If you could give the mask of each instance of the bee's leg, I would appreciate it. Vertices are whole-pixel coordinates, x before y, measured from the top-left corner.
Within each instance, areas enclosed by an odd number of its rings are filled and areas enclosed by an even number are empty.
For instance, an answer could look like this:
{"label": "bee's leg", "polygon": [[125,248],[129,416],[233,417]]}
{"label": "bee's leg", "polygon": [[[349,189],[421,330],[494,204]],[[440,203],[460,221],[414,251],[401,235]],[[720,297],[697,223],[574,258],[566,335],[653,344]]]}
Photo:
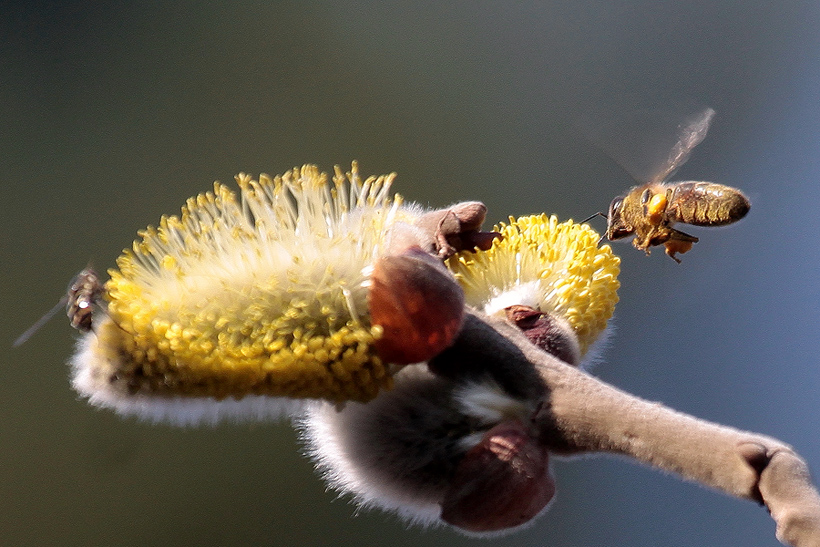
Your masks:
{"label": "bee's leg", "polygon": [[648,221],[654,225],[658,225],[663,221],[665,210],[666,212],[668,201],[668,192],[664,194],[656,194],[650,198],[649,202],[644,207],[644,213],[646,216]]}
{"label": "bee's leg", "polygon": [[632,240],[632,244],[636,249],[641,250],[646,250],[647,247],[646,242],[647,240],[639,234],[635,234],[634,238]]}
{"label": "bee's leg", "polygon": [[691,249],[692,243],[690,242],[683,242],[671,240],[664,243],[665,251],[668,256],[674,260],[679,264],[681,263],[681,260],[675,256],[677,252],[682,254],[686,252]]}
{"label": "bee's leg", "polygon": [[671,228],[667,228],[668,232],[668,239],[664,243],[666,254],[675,261],[680,264],[681,260],[674,256],[678,253],[683,254],[689,251],[692,247],[694,243],[698,241],[698,238],[677,230]]}
{"label": "bee's leg", "polygon": [[668,228],[669,232],[669,239],[680,241],[689,242],[695,243],[699,241],[699,238],[690,235],[678,230],[672,228]]}
{"label": "bee's leg", "polygon": [[648,232],[650,233],[643,235],[637,233],[632,241],[633,246],[637,249],[645,252],[646,256],[652,254],[649,248],[652,244],[651,241],[651,237],[655,230],[654,228]]}

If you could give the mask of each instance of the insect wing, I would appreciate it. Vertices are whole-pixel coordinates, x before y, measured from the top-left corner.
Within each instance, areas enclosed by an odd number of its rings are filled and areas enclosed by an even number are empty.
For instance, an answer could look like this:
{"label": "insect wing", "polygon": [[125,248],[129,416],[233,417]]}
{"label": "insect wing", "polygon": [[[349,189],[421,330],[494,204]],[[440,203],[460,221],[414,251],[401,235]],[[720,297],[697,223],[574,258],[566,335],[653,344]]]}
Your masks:
{"label": "insect wing", "polygon": [[84,332],[91,330],[93,308],[98,305],[103,291],[103,287],[95,271],[90,267],[83,270],[75,276],[69,284],[67,292],[52,309],[45,314],[14,341],[12,346],[17,347],[24,343],[57,313],[61,308],[65,308],[72,326]]}
{"label": "insect wing", "polygon": [[602,117],[605,121],[580,120],[577,124],[585,137],[612,159],[638,183],[659,183],[669,178],[688,159],[692,149],[704,139],[715,112],[710,108],[694,110],[690,108],[674,108],[671,112],[667,109],[653,109],[633,110],[621,116]]}
{"label": "insect wing", "polygon": [[44,325],[61,309],[65,306],[68,301],[68,296],[66,295],[50,310],[47,312],[13,342],[12,347],[17,347],[21,345],[25,342]]}
{"label": "insect wing", "polygon": [[712,119],[715,113],[714,109],[708,108],[687,123],[684,123],[679,126],[680,130],[678,142],[673,147],[663,168],[656,173],[650,182],[657,183],[664,181],[668,178],[681,166],[687,161],[693,148],[699,144],[705,137]]}

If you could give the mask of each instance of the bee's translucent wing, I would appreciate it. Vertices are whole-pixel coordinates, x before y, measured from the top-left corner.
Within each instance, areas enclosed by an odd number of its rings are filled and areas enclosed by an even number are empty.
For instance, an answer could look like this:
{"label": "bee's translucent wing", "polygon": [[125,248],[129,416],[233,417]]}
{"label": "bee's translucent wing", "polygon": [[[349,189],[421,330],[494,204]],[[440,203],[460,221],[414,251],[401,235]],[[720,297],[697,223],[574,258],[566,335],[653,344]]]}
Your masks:
{"label": "bee's translucent wing", "polygon": [[607,117],[605,121],[586,119],[577,123],[584,136],[614,160],[639,183],[657,183],[666,180],[688,159],[692,149],[704,139],[715,112],[710,108],[674,108],[670,109],[648,109],[632,111],[625,115],[616,117]]}
{"label": "bee's translucent wing", "polygon": [[690,120],[679,125],[679,136],[678,141],[672,148],[670,152],[664,168],[654,175],[650,182],[662,182],[672,175],[676,170],[688,160],[692,149],[700,143],[705,137],[712,119],[715,113],[714,109],[708,108]]}
{"label": "bee's translucent wing", "polygon": [[13,342],[12,347],[17,347],[21,345],[25,342],[44,325],[56,314],[58,310],[65,307],[69,297],[66,295],[50,310],[45,314],[23,333]]}

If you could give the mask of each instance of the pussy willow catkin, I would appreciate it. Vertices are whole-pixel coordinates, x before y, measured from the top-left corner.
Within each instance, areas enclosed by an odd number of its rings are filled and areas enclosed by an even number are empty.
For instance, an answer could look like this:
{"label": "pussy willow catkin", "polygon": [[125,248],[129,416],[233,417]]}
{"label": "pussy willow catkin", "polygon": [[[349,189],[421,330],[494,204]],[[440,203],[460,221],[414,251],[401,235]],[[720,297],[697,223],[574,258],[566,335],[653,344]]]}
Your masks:
{"label": "pussy willow catkin", "polygon": [[568,322],[577,336],[582,355],[605,328],[614,311],[618,298],[620,260],[607,245],[598,248],[599,235],[588,226],[570,221],[559,223],[556,217],[543,215],[514,218],[493,228],[503,236],[488,251],[481,253],[461,253],[449,259],[448,264],[464,290],[467,303],[490,314],[512,305],[526,305],[561,317]]}
{"label": "pussy willow catkin", "polygon": [[[394,224],[413,221],[418,209],[403,207],[401,198],[389,195],[393,175],[360,179],[356,164],[348,175],[337,170],[331,182],[312,165],[272,178],[261,176],[258,181],[245,174],[238,175],[239,194],[216,182],[213,191],[189,199],[180,216],[162,217],[158,227],[140,231],[140,238],[119,258],[106,285],[107,313],[94,331],[85,335],[72,361],[74,387],[95,404],[159,419],[197,421],[199,413],[216,420],[218,413],[241,416],[245,405],[258,414],[279,413],[276,402],[262,403],[257,396],[365,401],[391,384],[390,374],[372,346],[380,331],[370,324],[367,303],[368,269],[385,250],[386,235]],[[221,403],[221,410],[204,410],[211,403]]]}

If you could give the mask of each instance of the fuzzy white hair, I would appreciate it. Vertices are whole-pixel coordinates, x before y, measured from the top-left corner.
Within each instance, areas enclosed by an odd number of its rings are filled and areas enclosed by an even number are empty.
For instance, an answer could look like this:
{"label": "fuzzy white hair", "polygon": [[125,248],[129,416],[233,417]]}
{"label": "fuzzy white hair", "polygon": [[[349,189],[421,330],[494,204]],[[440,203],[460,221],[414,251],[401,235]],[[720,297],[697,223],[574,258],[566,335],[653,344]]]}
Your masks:
{"label": "fuzzy white hair", "polygon": [[444,524],[440,517],[441,506],[453,469],[468,450],[480,441],[483,433],[505,418],[524,415],[529,409],[527,403],[509,396],[492,380],[457,383],[432,374],[425,365],[406,367],[395,376],[395,387],[366,404],[348,403],[342,408],[323,402],[311,402],[298,422],[307,453],[331,488],[343,495],[348,494],[361,509],[377,508],[394,513],[407,522],[424,526]]}
{"label": "fuzzy white hair", "polygon": [[153,394],[124,394],[99,375],[99,371],[110,368],[99,361],[105,357],[95,346],[97,339],[96,334],[92,331],[85,334],[78,340],[76,353],[70,359],[72,387],[92,405],[113,410],[122,416],[133,417],[153,423],[166,423],[179,426],[214,425],[221,422],[245,422],[278,420],[296,415],[304,409],[306,403],[305,399],[249,395],[240,399]]}

